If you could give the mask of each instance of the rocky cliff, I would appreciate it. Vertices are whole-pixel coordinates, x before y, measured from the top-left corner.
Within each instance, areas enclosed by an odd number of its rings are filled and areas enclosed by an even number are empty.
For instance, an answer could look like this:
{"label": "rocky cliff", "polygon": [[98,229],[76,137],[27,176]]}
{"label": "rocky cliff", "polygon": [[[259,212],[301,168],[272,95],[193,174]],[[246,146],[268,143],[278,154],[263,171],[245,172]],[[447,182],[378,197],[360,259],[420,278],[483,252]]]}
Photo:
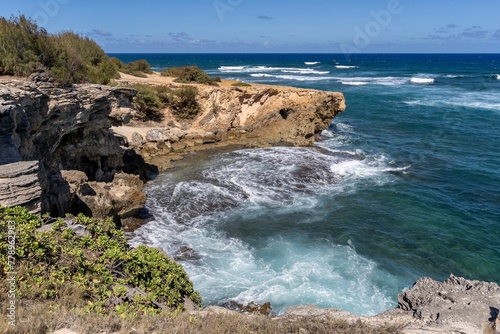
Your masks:
{"label": "rocky cliff", "polygon": [[[142,191],[143,184],[156,170],[142,160],[171,153],[183,152],[191,148],[212,144],[222,145],[239,144],[262,146],[277,144],[310,145],[321,131],[327,128],[334,117],[345,109],[343,94],[303,89],[257,85],[249,87],[218,87],[197,85],[198,92],[197,101],[201,111],[195,119],[178,121],[169,109],[163,110],[163,122],[130,122],[135,111],[131,101],[137,91],[133,89],[95,85],[77,85],[70,87],[62,87],[46,82],[33,82],[26,80],[2,79],[0,85],[0,205],[25,205],[35,212],[48,212],[57,216],[70,212],[102,217],[112,217],[119,223],[134,216],[143,206],[146,199]],[[162,157],[156,160],[159,164],[169,160]],[[183,85],[171,84],[171,88],[178,89]]]}
{"label": "rocky cliff", "polygon": [[[128,138],[129,144],[147,159],[160,155],[166,155],[202,146],[238,144],[255,147],[259,147],[279,144],[284,145],[311,145],[322,131],[328,128],[333,118],[346,108],[343,94],[338,93],[288,87],[257,85],[238,87],[231,86],[228,82],[223,82],[220,87],[196,85],[199,93],[197,98],[201,111],[193,120],[178,120],[169,109],[163,111],[163,122],[140,127],[127,125],[115,127],[114,131]],[[173,89],[179,89],[183,85],[172,83],[167,83],[157,76],[150,76],[148,84],[164,84]],[[161,165],[162,161],[153,160]]]}
{"label": "rocky cliff", "polygon": [[[110,131],[111,123],[110,115],[118,115],[121,122],[129,117],[131,110],[131,99],[136,94],[134,90],[123,88],[114,88],[96,85],[79,85],[71,87],[61,87],[47,82],[37,83],[24,80],[0,80],[0,205],[26,205],[34,212],[49,212],[53,215],[63,215],[68,212],[75,213],[81,212],[106,217],[112,217],[117,220],[131,217],[145,204],[145,196],[141,193],[142,181],[137,176],[121,173],[127,167],[123,157],[127,155],[127,149],[121,147],[120,139]],[[98,202],[97,198],[106,198],[106,201]]]}

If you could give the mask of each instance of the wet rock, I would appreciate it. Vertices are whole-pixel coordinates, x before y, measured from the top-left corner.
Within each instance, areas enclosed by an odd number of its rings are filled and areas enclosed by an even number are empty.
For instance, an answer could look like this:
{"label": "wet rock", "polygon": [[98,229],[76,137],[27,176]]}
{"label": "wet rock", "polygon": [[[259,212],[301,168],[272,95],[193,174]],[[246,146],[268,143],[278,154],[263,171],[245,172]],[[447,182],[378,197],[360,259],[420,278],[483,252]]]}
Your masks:
{"label": "wet rock", "polygon": [[250,302],[250,303],[245,305],[234,301],[228,301],[221,306],[230,310],[245,314],[255,314],[267,316],[272,316],[273,314],[271,303],[267,302],[261,305],[254,302]]}
{"label": "wet rock", "polygon": [[201,257],[195,250],[190,247],[186,246],[181,246],[177,254],[174,258],[175,261],[196,261],[200,259],[201,259]]}

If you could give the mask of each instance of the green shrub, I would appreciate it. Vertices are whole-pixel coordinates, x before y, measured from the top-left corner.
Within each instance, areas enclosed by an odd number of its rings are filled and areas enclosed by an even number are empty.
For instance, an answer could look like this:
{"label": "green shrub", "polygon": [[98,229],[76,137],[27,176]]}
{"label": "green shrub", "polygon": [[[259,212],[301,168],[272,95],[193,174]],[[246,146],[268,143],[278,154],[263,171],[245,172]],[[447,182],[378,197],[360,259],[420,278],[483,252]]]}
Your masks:
{"label": "green shrub", "polygon": [[165,106],[165,105],[160,98],[158,92],[155,88],[155,86],[144,85],[140,84],[137,84],[130,87],[137,90],[137,95],[133,98],[133,103],[136,108],[142,115],[141,115],[143,119],[156,119],[160,118],[160,112]]}
{"label": "green shrub", "polygon": [[144,59],[131,62],[125,65],[119,59],[115,58],[114,57],[113,62],[117,65],[119,70],[124,73],[138,77],[147,78],[147,74],[152,74],[153,72],[148,62]]}
{"label": "green shrub", "polygon": [[200,107],[196,99],[199,91],[194,87],[183,87],[179,89],[171,89],[165,86],[153,86],[141,84],[135,84],[130,87],[137,90],[137,94],[133,101],[134,105],[141,114],[143,119],[149,119],[156,120],[161,119],[161,115],[160,111],[165,108],[171,108],[173,114],[180,119],[193,119],[200,113]]}
{"label": "green shrub", "polygon": [[142,59],[143,60],[139,60],[132,62],[130,62],[127,66],[127,68],[131,71],[144,72],[142,73],[152,74],[153,72],[149,64],[146,60]]}
{"label": "green shrub", "polygon": [[71,32],[65,32],[58,34],[48,34],[46,30],[37,26],[33,20],[21,15],[17,17],[12,16],[10,20],[0,17],[0,74],[23,76],[28,76],[38,70],[47,70],[55,80],[64,84],[82,83],[87,82],[106,84],[112,79],[118,77],[118,69],[116,65],[95,42],[90,39]]}
{"label": "green shrub", "polygon": [[[75,302],[79,308],[104,314],[115,313],[136,316],[140,314],[160,313],[163,309],[170,310],[183,310],[185,297],[200,305],[201,299],[181,266],[171,261],[161,251],[144,246],[133,249],[129,247],[122,231],[116,228],[111,220],[99,220],[82,216],[73,217],[74,223],[83,225],[89,233],[85,236],[79,236],[73,230],[68,228],[65,220],[59,219],[53,224],[52,229],[41,232],[36,229],[42,225],[42,220],[21,207],[7,208],[0,208],[0,301],[2,305],[6,300],[9,289],[9,283],[6,279],[11,269],[9,259],[8,228],[14,226],[16,236],[15,247],[16,295],[19,300],[51,300],[58,299],[64,291],[78,291],[81,300]],[[126,298],[125,294],[131,291],[141,291],[132,298]]]}
{"label": "green shrub", "polygon": [[183,67],[172,67],[165,70],[161,72],[161,76],[171,76],[177,78],[173,81],[181,83],[195,83],[211,85],[219,85],[216,83],[221,81],[220,77],[213,78],[209,76],[202,70],[196,66],[185,66]]}
{"label": "green shrub", "polygon": [[171,106],[173,110],[173,114],[177,117],[181,119],[193,119],[198,115],[200,111],[200,107],[196,99],[198,92],[195,87],[184,87],[175,91],[175,95],[173,100]]}

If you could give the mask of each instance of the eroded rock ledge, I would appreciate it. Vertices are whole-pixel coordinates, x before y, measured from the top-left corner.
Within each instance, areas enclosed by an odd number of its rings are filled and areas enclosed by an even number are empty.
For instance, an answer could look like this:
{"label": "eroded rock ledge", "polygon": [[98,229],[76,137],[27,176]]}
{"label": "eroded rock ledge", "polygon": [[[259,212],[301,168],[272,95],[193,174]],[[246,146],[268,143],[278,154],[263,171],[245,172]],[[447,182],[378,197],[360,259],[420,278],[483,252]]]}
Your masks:
{"label": "eroded rock ledge", "polygon": [[297,306],[287,310],[286,316],[325,316],[343,319],[353,322],[361,320],[375,326],[379,326],[386,323],[404,325],[403,333],[411,334],[426,333],[454,333],[475,334],[479,333],[496,334],[497,326],[500,331],[499,309],[500,305],[500,285],[493,283],[469,280],[452,275],[442,283],[426,277],[420,279],[409,289],[399,294],[397,308],[372,317],[358,317],[353,314],[337,309],[323,309],[313,306]]}
{"label": "eroded rock ledge", "polygon": [[[121,146],[122,142],[110,130],[112,121],[109,116],[114,114],[121,123],[131,118],[132,107],[131,100],[135,94],[135,90],[94,85],[78,85],[66,88],[49,83],[36,83],[24,80],[7,79],[0,82],[0,206],[24,205],[34,212],[49,212],[56,217],[69,213],[82,213],[99,217],[113,217],[119,225],[122,220],[133,217],[144,204],[146,199],[142,191],[143,183],[147,178],[147,173],[142,172],[142,180],[133,173],[133,169],[154,172],[154,168],[146,165],[141,157],[134,152]],[[123,173],[132,169],[132,174]]]}
{"label": "eroded rock ledge", "polygon": [[[197,85],[199,93],[198,101],[201,111],[195,119],[178,121],[169,109],[164,110],[162,122],[139,125],[135,123],[125,124],[112,128],[115,132],[127,138],[128,144],[142,155],[148,161],[152,161],[162,169],[168,166],[168,158],[176,156],[176,153],[199,149],[201,147],[222,146],[234,144],[255,147],[262,147],[279,144],[304,146],[311,145],[322,131],[328,128],[333,118],[346,109],[343,95],[339,93],[289,87],[254,85],[246,87],[233,87],[227,84],[220,87]],[[170,83],[166,85],[173,89],[178,89],[183,85]]]}

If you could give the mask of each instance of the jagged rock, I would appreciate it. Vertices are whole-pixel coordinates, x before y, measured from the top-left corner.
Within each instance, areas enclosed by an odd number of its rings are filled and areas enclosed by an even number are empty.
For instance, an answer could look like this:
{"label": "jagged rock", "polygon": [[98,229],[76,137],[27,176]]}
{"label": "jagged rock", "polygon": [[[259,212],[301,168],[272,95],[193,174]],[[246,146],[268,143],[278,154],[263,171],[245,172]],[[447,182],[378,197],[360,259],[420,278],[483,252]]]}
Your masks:
{"label": "jagged rock", "polygon": [[177,254],[174,258],[175,261],[182,261],[180,260],[187,261],[195,261],[201,259],[201,257],[193,248],[186,246],[181,246]]}
{"label": "jagged rock", "polygon": [[[74,217],[68,217],[64,219],[64,221],[66,226],[61,229],[63,230],[70,229],[74,231],[76,235],[80,237],[91,236],[91,232],[83,225],[79,224],[77,224]],[[55,223],[49,223],[51,224],[46,224],[37,229],[37,231],[42,232],[49,231],[53,229]]]}
{"label": "jagged rock", "polygon": [[254,302],[251,302],[247,304],[242,304],[235,301],[228,301],[221,306],[228,309],[234,311],[245,314],[255,314],[269,316],[273,315],[271,304],[267,302],[261,305]]}
{"label": "jagged rock", "polygon": [[34,73],[29,76],[29,80],[33,82],[39,83],[44,82],[50,82],[52,79],[49,73],[45,71],[40,71]]}
{"label": "jagged rock", "polygon": [[[141,143],[137,140],[129,140],[134,148],[149,162],[157,156],[167,155],[170,151],[181,153],[196,146],[208,144],[227,145],[245,145],[255,147],[264,147],[277,144],[311,145],[322,131],[328,128],[332,119],[346,108],[343,95],[339,93],[289,87],[275,87],[263,85],[253,85],[244,89],[239,89],[209,86],[198,86],[199,94],[197,99],[201,109],[200,115],[191,120],[181,120],[178,125],[172,120],[176,118],[168,109],[164,111],[165,123],[156,123],[154,128],[148,130],[146,138],[147,144]],[[129,129],[117,127],[114,132],[130,136]],[[176,90],[181,85],[175,84],[171,87]],[[160,143],[160,145],[148,145],[154,143]],[[169,149],[165,149],[163,142]]]}
{"label": "jagged rock", "polygon": [[[471,332],[479,332],[489,323],[496,321],[500,306],[500,289],[499,284],[479,281],[469,280],[452,275],[445,282],[439,282],[425,277],[418,280],[412,287],[398,296],[398,309],[410,314],[415,318],[424,322],[429,326],[441,327],[459,330],[466,333]],[[475,330],[471,331],[471,325]]]}
{"label": "jagged rock", "polygon": [[41,209],[41,200],[42,190],[38,179],[39,165],[39,161],[21,161],[18,162],[0,165],[0,205],[5,206],[14,206],[21,205],[27,207],[32,213],[39,213]]}
{"label": "jagged rock", "polygon": [[165,137],[162,130],[160,129],[151,129],[153,130],[149,130],[146,135],[146,140],[149,142],[155,142],[164,141],[165,139]]}
{"label": "jagged rock", "polygon": [[[39,161],[39,169],[16,177],[9,176],[8,180],[3,180],[4,188],[9,184],[9,191],[0,192],[0,203],[11,205],[27,203],[39,197],[38,211],[49,212],[53,215],[63,215],[68,212],[74,212],[83,207],[86,213],[98,212],[104,216],[110,214],[119,220],[121,215],[127,217],[138,210],[137,206],[143,202],[142,186],[135,182],[126,189],[127,195],[123,194],[124,185],[112,184],[116,174],[123,170],[138,172],[144,180],[155,171],[149,170],[141,157],[137,155],[126,155],[126,150],[121,146],[127,143],[109,130],[113,122],[120,125],[129,118],[132,97],[137,93],[133,89],[111,87],[96,85],[75,85],[71,87],[62,87],[49,82],[36,82],[9,79],[0,81],[0,164],[5,170],[5,165],[25,161]],[[79,195],[94,193],[103,195],[98,201],[88,201],[94,205],[91,210],[81,199]],[[17,203],[8,200],[10,190],[11,194],[15,184]],[[100,209],[94,206],[102,203],[106,205]],[[81,184],[80,194],[70,192],[79,189]],[[145,173],[135,167],[144,167]],[[16,166],[15,170],[24,168]],[[110,114],[114,114],[114,118],[110,118]],[[74,172],[61,172],[67,170]]]}
{"label": "jagged rock", "polygon": [[138,147],[142,146],[145,142],[144,137],[140,134],[137,132],[135,132],[132,134],[131,143],[134,147]]}
{"label": "jagged rock", "polygon": [[138,175],[134,175],[123,173],[117,173],[111,182],[106,183],[102,182],[88,181],[84,173],[77,171],[63,171],[62,176],[68,183],[74,196],[72,212],[82,212],[90,216],[101,218],[112,217],[117,220],[133,217],[139,210],[143,208],[146,201],[146,196],[142,191],[143,183]]}

